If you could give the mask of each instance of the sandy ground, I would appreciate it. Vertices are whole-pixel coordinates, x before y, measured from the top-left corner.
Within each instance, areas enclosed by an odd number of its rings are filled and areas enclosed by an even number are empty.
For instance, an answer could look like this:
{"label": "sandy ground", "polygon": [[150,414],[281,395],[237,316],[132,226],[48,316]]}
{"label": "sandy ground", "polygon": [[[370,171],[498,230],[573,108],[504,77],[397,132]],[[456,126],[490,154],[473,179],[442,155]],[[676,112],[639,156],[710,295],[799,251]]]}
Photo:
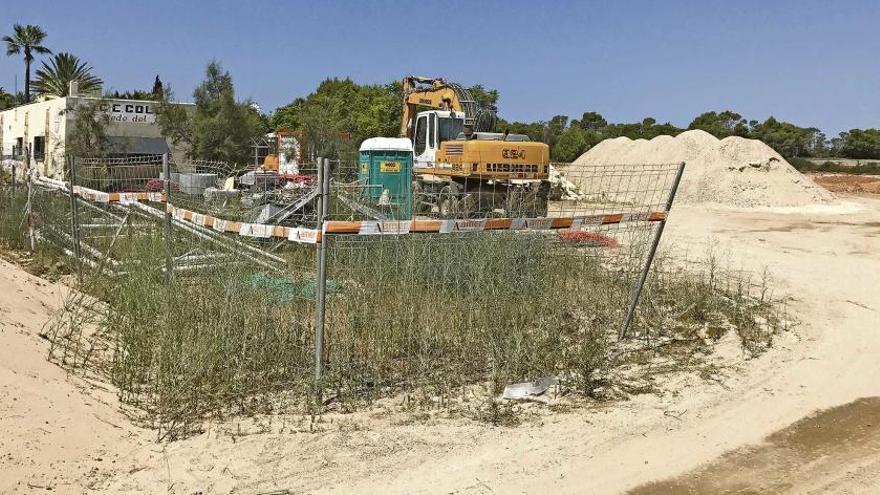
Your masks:
{"label": "sandy ground", "polygon": [[631,491],[630,495],[673,495],[685,493],[849,493],[859,492],[876,493],[880,460],[880,396],[855,400],[848,404],[821,411],[769,436],[760,444],[743,447],[727,453],[711,463],[670,480],[651,482]]}
{"label": "sandy ground", "polygon": [[79,493],[86,487],[99,485],[111,475],[119,472],[118,460],[139,445],[134,439],[143,435],[120,413],[114,393],[80,379],[72,378],[61,368],[47,361],[48,342],[39,336],[50,315],[62,302],[64,287],[32,276],[0,259],[0,474],[0,493],[32,493],[43,490],[58,493]]}
{"label": "sandy ground", "polygon": [[[170,444],[154,444],[154,435],[129,425],[108,393],[91,389],[45,360],[47,343],[36,336],[50,309],[36,301],[57,299],[58,287],[42,285],[9,265],[0,266],[0,389],[3,393],[0,420],[0,493],[28,492],[28,486],[54,486],[59,493],[333,493],[622,493],[874,493],[880,485],[880,409],[875,398],[880,395],[880,199],[850,197],[848,208],[820,208],[806,215],[768,211],[708,211],[698,208],[678,208],[673,214],[666,239],[676,250],[704,254],[710,245],[736,266],[759,272],[766,267],[778,292],[794,296],[789,308],[801,323],[795,330],[778,338],[776,346],[758,360],[733,362],[720,383],[688,377],[670,384],[666,393],[639,396],[609,407],[545,414],[516,428],[494,428],[458,419],[405,420],[377,409],[350,415],[328,415],[315,425],[306,418],[279,418],[214,425],[203,435]],[[812,433],[831,430],[831,439]],[[742,469],[725,469],[732,462]]]}

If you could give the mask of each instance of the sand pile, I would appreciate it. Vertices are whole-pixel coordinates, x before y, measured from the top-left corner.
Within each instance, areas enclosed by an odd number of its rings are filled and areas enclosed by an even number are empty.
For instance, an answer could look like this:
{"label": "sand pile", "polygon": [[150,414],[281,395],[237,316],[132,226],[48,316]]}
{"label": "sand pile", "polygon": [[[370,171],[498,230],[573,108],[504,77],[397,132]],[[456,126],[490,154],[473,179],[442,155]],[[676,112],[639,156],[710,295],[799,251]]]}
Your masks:
{"label": "sand pile", "polygon": [[[830,193],[796,170],[779,154],[761,141],[736,137],[728,137],[721,140],[702,130],[690,130],[675,137],[663,135],[650,140],[621,137],[603,141],[577,159],[570,167],[568,177],[588,194],[593,184],[578,184],[578,175],[589,176],[589,167],[624,164],[643,165],[684,162],[688,165],[675,201],[680,204],[703,204],[708,203],[737,207],[773,207],[802,206],[829,202],[834,198]],[[602,186],[610,189],[605,194],[613,194],[614,185],[606,182]],[[627,190],[627,185],[621,182],[620,189]]]}

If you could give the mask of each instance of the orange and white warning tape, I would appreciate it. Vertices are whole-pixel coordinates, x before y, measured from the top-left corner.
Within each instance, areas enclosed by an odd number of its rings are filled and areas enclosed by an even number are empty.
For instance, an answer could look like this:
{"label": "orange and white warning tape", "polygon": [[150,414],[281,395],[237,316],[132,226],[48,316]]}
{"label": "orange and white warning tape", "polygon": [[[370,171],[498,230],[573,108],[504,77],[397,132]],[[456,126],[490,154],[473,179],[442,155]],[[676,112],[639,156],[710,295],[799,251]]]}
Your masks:
{"label": "orange and white warning tape", "polygon": [[514,219],[506,218],[484,219],[387,221],[329,221],[324,223],[323,230],[241,222],[222,219],[167,205],[167,210],[177,220],[189,222],[221,232],[236,233],[242,236],[258,238],[279,238],[301,243],[315,244],[320,242],[324,234],[393,235],[416,233],[439,233],[497,231],[531,231],[535,232],[564,229],[577,230],[593,228],[605,225],[629,222],[657,222],[667,219],[667,212],[621,213],[552,218],[524,218]]}
{"label": "orange and white warning tape", "polygon": [[605,225],[632,222],[658,222],[666,219],[668,214],[664,211],[648,212],[604,214],[565,217],[517,218],[502,218],[442,220],[384,221],[327,221],[324,226],[324,234],[348,234],[371,235],[419,233],[444,233],[512,230],[510,231],[544,231],[564,229],[578,230]]}
{"label": "orange and white warning tape", "polygon": [[129,192],[109,193],[79,186],[73,186],[74,194],[89,201],[104,203],[118,202],[122,204],[129,204],[138,201],[165,202],[166,198],[164,194],[160,192]]}
{"label": "orange and white warning tape", "polygon": [[185,221],[220,232],[233,233],[246,237],[259,238],[278,238],[300,243],[315,244],[321,241],[321,232],[315,229],[292,227],[264,224],[251,223],[227,220],[204,214],[197,213],[170,205],[166,205],[166,211],[172,214],[173,218],[180,221]]}
{"label": "orange and white warning tape", "polygon": [[[166,202],[166,197],[164,193],[158,192],[118,192],[110,193],[75,185],[72,189],[75,195],[92,202],[105,203],[118,202],[124,204],[128,204],[137,201]],[[70,192],[71,188],[70,183],[41,176],[34,179],[43,186]]]}
{"label": "orange and white warning tape", "polygon": [[[583,230],[606,225],[630,222],[657,222],[666,220],[668,213],[664,211],[586,215],[578,215],[567,217],[461,219],[390,221],[329,221],[324,223],[323,231],[314,229],[232,221],[176,207],[167,203],[165,194],[158,192],[136,192],[108,193],[74,185],[74,194],[92,202],[118,202],[124,204],[140,201],[166,202],[166,209],[176,220],[188,222],[220,232],[233,233],[246,237],[286,239],[293,242],[312,244],[320,243],[324,234],[386,235],[417,233],[442,233],[496,231],[530,231],[535,232],[566,229],[573,230]],[[47,179],[44,184],[69,190],[69,183]]]}

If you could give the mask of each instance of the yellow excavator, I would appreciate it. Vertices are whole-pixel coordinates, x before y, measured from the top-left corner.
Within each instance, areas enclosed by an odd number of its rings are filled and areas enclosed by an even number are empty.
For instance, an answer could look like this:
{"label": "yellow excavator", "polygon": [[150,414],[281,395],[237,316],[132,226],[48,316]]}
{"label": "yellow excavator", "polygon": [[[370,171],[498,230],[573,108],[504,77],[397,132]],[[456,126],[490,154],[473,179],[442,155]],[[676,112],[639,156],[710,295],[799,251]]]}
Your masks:
{"label": "yellow excavator", "polygon": [[546,215],[549,190],[549,148],[545,143],[531,142],[526,135],[495,132],[495,111],[491,108],[481,108],[465,87],[442,79],[408,76],[402,80],[403,106],[400,134],[412,141],[414,153],[414,191],[413,204],[416,214],[438,213],[443,217],[481,217],[491,215],[514,217],[535,217]]}

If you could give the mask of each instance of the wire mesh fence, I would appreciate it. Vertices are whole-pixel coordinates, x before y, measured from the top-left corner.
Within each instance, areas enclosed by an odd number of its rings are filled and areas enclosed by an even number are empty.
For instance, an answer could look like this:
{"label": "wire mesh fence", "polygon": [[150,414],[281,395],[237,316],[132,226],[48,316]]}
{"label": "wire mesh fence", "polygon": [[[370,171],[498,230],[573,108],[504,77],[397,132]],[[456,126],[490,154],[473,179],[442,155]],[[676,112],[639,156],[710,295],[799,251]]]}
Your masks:
{"label": "wire mesh fence", "polygon": [[[426,193],[386,181],[379,192],[368,176],[351,164],[335,163],[332,173],[330,221],[323,226],[328,275],[326,385],[341,397],[360,397],[403,389],[443,396],[481,379],[491,379],[495,386],[549,374],[567,374],[570,383],[586,387],[607,344],[623,334],[646,274],[682,168],[681,164],[612,166],[587,168],[569,167],[546,187],[544,205],[520,194],[501,208],[407,208],[406,197],[410,193],[414,205]],[[498,188],[491,184],[483,187],[462,185],[453,204],[497,205]],[[638,321],[632,334],[645,333]],[[561,355],[551,349],[568,349]]]}
{"label": "wire mesh fence", "polygon": [[[574,389],[590,390],[612,346],[625,336],[650,336],[660,316],[631,318],[682,172],[683,164],[586,167],[556,163],[549,180],[538,184],[463,183],[429,188],[409,174],[394,183],[375,183],[355,159],[300,164],[296,174],[280,174],[253,167],[198,160],[176,162],[159,155],[124,158],[71,158],[67,163],[67,182],[32,177],[37,235],[69,255],[89,286],[88,292],[106,303],[95,311],[105,332],[100,348],[109,354],[109,373],[124,399],[151,412],[156,421],[171,430],[207,413],[277,409],[276,392],[309,397],[318,385],[324,398],[352,404],[403,391],[416,400],[443,401],[486,383],[495,391],[504,384],[552,374]],[[65,357],[79,342],[58,345]],[[669,296],[664,291],[648,289],[651,298]]]}
{"label": "wire mesh fence", "polygon": [[[39,230],[67,252],[81,278],[79,296],[65,304],[65,314],[47,331],[53,343],[53,359],[83,368],[88,360],[105,354],[103,367],[125,402],[139,406],[167,439],[190,433],[204,415],[277,410],[286,406],[275,394],[306,395],[313,385],[316,237],[309,243],[292,234],[303,228],[294,217],[259,219],[257,208],[292,200],[280,195],[255,206],[245,201],[284,186],[246,183],[250,171],[203,160],[177,164],[160,155],[151,157],[69,159],[66,182],[37,178],[34,186],[59,202],[53,210],[64,214],[59,228],[41,223]],[[305,213],[314,217],[314,205],[308,204]],[[89,326],[102,329],[99,335],[86,331]],[[217,191],[228,196],[220,202]]]}

